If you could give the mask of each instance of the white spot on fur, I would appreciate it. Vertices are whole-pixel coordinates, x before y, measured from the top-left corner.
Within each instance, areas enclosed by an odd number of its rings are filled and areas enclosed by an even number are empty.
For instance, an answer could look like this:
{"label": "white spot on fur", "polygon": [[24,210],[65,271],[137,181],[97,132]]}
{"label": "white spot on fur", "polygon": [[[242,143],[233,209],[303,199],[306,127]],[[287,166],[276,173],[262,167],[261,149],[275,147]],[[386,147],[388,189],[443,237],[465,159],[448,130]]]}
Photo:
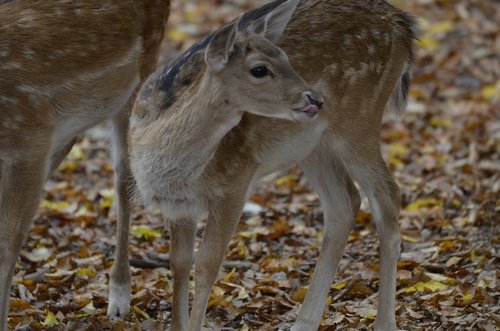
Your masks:
{"label": "white spot on fur", "polygon": [[26,58],[31,60],[32,59],[33,59],[35,54],[36,54],[34,50],[28,48],[23,51],[23,53],[25,57]]}
{"label": "white spot on fur", "polygon": [[338,68],[337,64],[333,63],[335,64],[330,65],[329,68],[331,74],[335,75],[337,72]]}
{"label": "white spot on fur", "polygon": [[383,36],[385,46],[386,45],[388,45],[390,41],[390,37],[389,33],[385,32]]}
{"label": "white spot on fur", "polygon": [[9,70],[10,69],[18,69],[22,68],[21,64],[20,64],[16,62],[6,62],[8,63],[4,63],[1,65],[3,69]]}
{"label": "white spot on fur", "polygon": [[343,73],[346,78],[352,78],[356,76],[356,70],[353,68],[346,68],[348,69],[344,69]]}
{"label": "white spot on fur", "polygon": [[38,17],[37,12],[31,9],[26,9],[24,10],[23,10],[19,13],[21,17],[18,21],[17,23],[19,27],[28,28],[33,28],[37,26],[38,25],[37,21]]}
{"label": "white spot on fur", "polygon": [[22,84],[20,85],[18,85],[16,89],[20,92],[25,93],[40,93],[40,90],[33,86]]}
{"label": "white spot on fur", "polygon": [[16,115],[15,117],[10,119],[6,119],[2,121],[2,126],[8,129],[17,129],[24,119],[21,115]]}
{"label": "white spot on fur", "polygon": [[373,55],[375,53],[375,49],[376,49],[374,45],[372,44],[371,43],[368,47],[368,53],[369,55]]}
{"label": "white spot on fur", "polygon": [[62,16],[64,13],[62,9],[57,7],[55,8],[54,9],[54,15],[57,16]]}
{"label": "white spot on fur", "polygon": [[368,73],[370,65],[366,63],[361,63],[360,66],[361,66],[359,72],[358,70],[359,75],[364,76]]}
{"label": "white spot on fur", "polygon": [[17,103],[17,99],[10,97],[0,95],[0,103],[4,103],[5,104],[9,103],[11,104],[15,104]]}
{"label": "white spot on fur", "polygon": [[356,37],[360,40],[366,39],[368,34],[368,30],[364,28],[360,31],[360,32],[356,34]]}
{"label": "white spot on fur", "polygon": [[344,46],[347,46],[351,44],[352,42],[352,36],[348,34],[347,34],[343,36],[344,41],[343,42]]}

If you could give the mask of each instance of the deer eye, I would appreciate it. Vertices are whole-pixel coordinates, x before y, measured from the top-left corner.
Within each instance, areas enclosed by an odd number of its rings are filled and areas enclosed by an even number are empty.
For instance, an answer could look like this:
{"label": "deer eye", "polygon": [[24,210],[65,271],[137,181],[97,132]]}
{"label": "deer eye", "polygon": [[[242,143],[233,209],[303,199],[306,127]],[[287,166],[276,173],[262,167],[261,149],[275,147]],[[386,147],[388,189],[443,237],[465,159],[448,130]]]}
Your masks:
{"label": "deer eye", "polygon": [[264,66],[259,66],[252,68],[250,71],[251,75],[256,78],[262,78],[269,74],[270,73],[268,69]]}

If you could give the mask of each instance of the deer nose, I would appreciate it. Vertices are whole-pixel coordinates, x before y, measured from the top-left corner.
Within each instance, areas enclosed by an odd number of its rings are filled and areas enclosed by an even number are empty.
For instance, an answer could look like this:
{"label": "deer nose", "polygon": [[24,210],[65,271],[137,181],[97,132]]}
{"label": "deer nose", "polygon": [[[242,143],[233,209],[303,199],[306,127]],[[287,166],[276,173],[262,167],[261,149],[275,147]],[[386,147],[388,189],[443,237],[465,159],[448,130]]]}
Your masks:
{"label": "deer nose", "polygon": [[306,96],[310,104],[314,105],[318,107],[318,109],[321,109],[323,105],[323,102],[316,99],[314,95],[310,92],[308,92],[307,91]]}

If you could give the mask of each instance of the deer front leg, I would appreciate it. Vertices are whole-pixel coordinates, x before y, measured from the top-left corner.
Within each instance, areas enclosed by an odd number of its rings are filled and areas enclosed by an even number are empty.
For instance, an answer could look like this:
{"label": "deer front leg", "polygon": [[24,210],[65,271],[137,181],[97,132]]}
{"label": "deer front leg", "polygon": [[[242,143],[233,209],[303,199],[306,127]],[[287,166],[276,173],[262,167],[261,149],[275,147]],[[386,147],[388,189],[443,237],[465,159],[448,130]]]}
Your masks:
{"label": "deer front leg", "polygon": [[200,331],[202,327],[206,311],[209,296],[212,286],[215,281],[229,241],[234,232],[238,222],[244,202],[244,194],[235,194],[225,200],[225,201],[211,205],[206,228],[196,257],[195,268],[195,294],[189,324],[189,331]]}
{"label": "deer front leg", "polygon": [[130,216],[129,208],[130,208],[129,188],[131,177],[127,147],[128,111],[123,111],[111,119],[112,131],[112,156],[114,173],[115,201],[115,205],[117,216],[117,228],[115,258],[110,275],[110,279],[107,316],[118,316],[123,317],[130,312],[131,288],[130,281],[131,277],[128,256],[128,243]]}
{"label": "deer front leg", "polygon": [[21,160],[0,161],[0,331],[7,331],[7,324],[10,290],[12,279],[15,269],[15,264],[37,208],[43,184],[46,169],[47,157],[45,153],[38,151],[33,151],[29,156]]}
{"label": "deer front leg", "polygon": [[170,265],[174,278],[173,285],[172,314],[170,331],[184,331],[188,329],[189,315],[189,304],[188,300],[189,296],[189,276],[193,260],[195,238],[197,226],[196,221],[192,220],[181,220],[170,223],[170,235],[171,239],[170,256]]}
{"label": "deer front leg", "polygon": [[324,228],[325,234],[322,244],[319,259],[312,276],[312,280],[292,331],[309,331],[318,329],[325,307],[325,302],[335,275],[337,268],[347,242],[348,236],[354,224],[354,218],[359,209],[360,203],[359,194],[342,162],[332,150],[326,147],[320,147],[301,164],[307,178],[315,190],[319,194],[324,214]]}

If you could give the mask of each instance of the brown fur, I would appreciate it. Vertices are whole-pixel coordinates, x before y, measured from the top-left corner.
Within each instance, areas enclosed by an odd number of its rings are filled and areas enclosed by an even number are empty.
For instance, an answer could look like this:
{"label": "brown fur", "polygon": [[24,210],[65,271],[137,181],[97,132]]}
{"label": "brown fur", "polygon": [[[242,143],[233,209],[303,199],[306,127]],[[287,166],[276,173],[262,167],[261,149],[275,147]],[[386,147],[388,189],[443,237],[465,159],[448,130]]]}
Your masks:
{"label": "brown fur", "polygon": [[128,219],[128,197],[126,193],[126,181],[129,175],[126,138],[129,110],[139,85],[153,70],[169,9],[169,0],[111,0],[107,1],[17,0],[0,5],[0,330],[7,331],[7,308],[14,265],[35,212],[44,181],[58,165],[71,148],[77,134],[105,119],[111,119],[113,131],[113,150],[118,213],[119,240],[115,262],[111,276],[110,315],[125,314],[129,308],[129,274],[127,253]]}
{"label": "brown fur", "polygon": [[[325,233],[320,256],[310,286],[293,331],[309,331],[318,329],[328,292],[360,204],[360,196],[353,181],[358,182],[368,198],[379,233],[381,254],[379,302],[375,331],[396,330],[395,315],[396,263],[399,255],[400,238],[398,225],[399,191],[381,156],[379,135],[383,113],[388,104],[403,108],[407,89],[408,70],[412,59],[414,34],[412,18],[383,1],[301,0],[278,45],[288,54],[291,65],[325,99],[325,105],[313,121],[306,122],[278,119],[275,111],[290,99],[288,92],[293,87],[305,88],[292,71],[287,71],[288,77],[277,75],[276,82],[289,78],[294,82],[274,92],[273,101],[262,102],[268,89],[254,90],[247,86],[247,69],[239,63],[245,43],[238,42],[225,72],[215,73],[203,63],[203,56],[210,37],[196,45],[172,65],[159,71],[148,79],[134,107],[130,137],[132,167],[140,192],[146,203],[157,203],[171,220],[171,237],[192,238],[195,228],[192,224],[198,210],[208,209],[207,227],[196,258],[195,273],[195,297],[188,325],[187,318],[187,284],[193,248],[192,240],[173,243],[170,253],[173,259],[174,285],[172,330],[201,330],[208,296],[224,254],[225,248],[236,226],[245,198],[258,179],[268,173],[298,162],[321,199],[325,215]],[[244,16],[235,23],[242,27],[252,26],[253,22],[273,11],[287,1],[277,0]],[[254,103],[262,107],[258,113],[250,101],[245,106],[230,97],[236,94],[244,95],[249,89],[254,93]],[[213,132],[227,127],[227,133],[213,144]],[[208,89],[205,80],[217,80],[218,76],[221,85]],[[269,61],[287,62],[282,56],[271,55]],[[184,193],[185,199],[175,199]],[[191,168],[197,171],[183,173]],[[235,119],[240,123],[232,125]]]}

